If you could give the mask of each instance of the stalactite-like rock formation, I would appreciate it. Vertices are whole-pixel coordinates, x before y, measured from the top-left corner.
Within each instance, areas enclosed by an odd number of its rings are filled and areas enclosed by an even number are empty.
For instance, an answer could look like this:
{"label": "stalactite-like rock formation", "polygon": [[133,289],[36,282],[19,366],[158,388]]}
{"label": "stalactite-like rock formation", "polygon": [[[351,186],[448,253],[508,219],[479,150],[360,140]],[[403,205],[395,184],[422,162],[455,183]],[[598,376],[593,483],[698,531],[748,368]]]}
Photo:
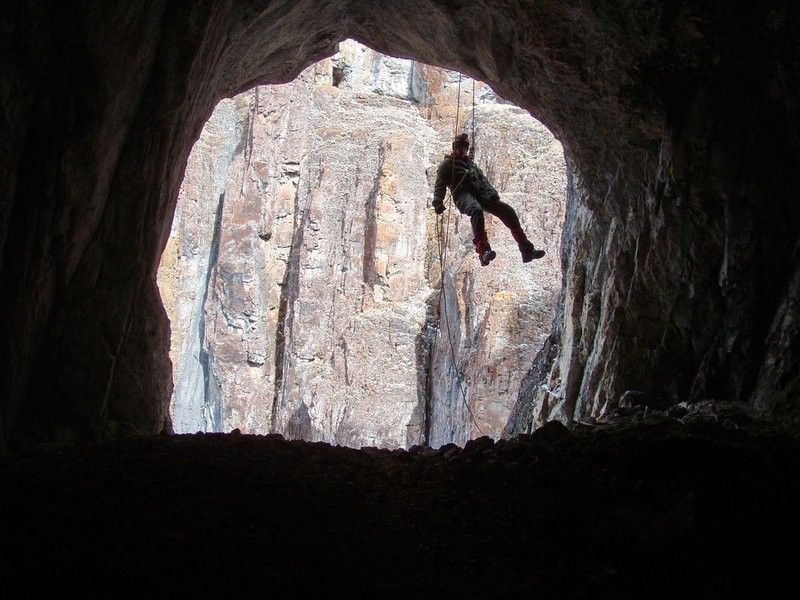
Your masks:
{"label": "stalactite-like rock formation", "polygon": [[499,3],[306,1],[288,3],[208,0],[188,3],[161,1],[100,6],[86,2],[5,4],[0,12],[0,115],[2,193],[0,197],[0,354],[5,372],[0,385],[3,442],[32,438],[67,439],[130,428],[151,433],[169,427],[168,327],[154,280],[190,148],[217,102],[260,83],[288,82],[310,63],[333,53],[337,42],[350,36],[377,50],[463,71],[489,83],[501,96],[531,111],[564,145],[572,172],[573,198],[564,249],[564,292],[549,349],[535,360],[540,379],[530,381],[508,430],[526,429],[533,418],[594,416],[616,405],[628,389],[667,399],[721,398],[750,403],[796,425],[799,418],[797,324],[800,129],[797,31],[800,11],[790,2],[572,2]]}
{"label": "stalactite-like rock formation", "polygon": [[[498,102],[485,84],[476,84],[478,157],[506,199],[518,208],[531,236],[551,253],[533,265],[522,265],[514,243],[501,224],[487,217],[498,259],[490,269],[482,269],[473,255],[469,223],[452,214],[446,259],[445,296],[449,309],[439,315],[438,292],[441,282],[434,217],[429,203],[435,170],[452,137],[459,90],[457,74],[409,61],[386,57],[353,42],[344,42],[339,53],[308,68],[292,84],[260,87],[219,104],[191,154],[178,200],[173,230],[159,270],[159,284],[171,322],[175,388],[172,406],[173,427],[180,432],[241,430],[358,446],[408,447],[419,443],[463,443],[477,434],[501,435],[530,357],[548,333],[554,299],[561,287],[558,251],[565,191],[563,151],[547,130],[518,108]],[[461,126],[471,130],[471,82],[465,79],[461,88]],[[460,385],[477,423],[471,422]]]}

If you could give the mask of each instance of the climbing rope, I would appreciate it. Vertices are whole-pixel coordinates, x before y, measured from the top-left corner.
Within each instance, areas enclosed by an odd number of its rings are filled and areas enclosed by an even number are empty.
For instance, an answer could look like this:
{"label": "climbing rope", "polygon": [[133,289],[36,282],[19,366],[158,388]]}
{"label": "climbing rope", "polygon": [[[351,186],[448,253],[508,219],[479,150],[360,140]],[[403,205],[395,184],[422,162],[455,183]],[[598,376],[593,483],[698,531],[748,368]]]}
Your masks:
{"label": "climbing rope", "polygon": [[[446,227],[441,219],[437,217],[437,241],[441,281],[437,309],[440,314],[444,313],[444,318],[452,361],[464,405],[474,426],[483,435],[483,431],[477,422],[467,399],[466,388],[459,370],[447,311],[447,302],[445,298],[445,268],[449,238],[450,222],[450,209],[453,202],[453,194],[460,186],[466,176],[466,172],[457,184],[448,193],[450,202],[446,202],[447,208],[445,213]],[[457,100],[457,110],[453,138],[458,134],[460,111],[461,89],[462,74],[459,72]],[[475,100],[474,95],[475,83],[473,78],[472,146],[471,153],[474,149],[475,115]],[[455,176],[455,163],[453,159],[452,164],[451,182]]]}
{"label": "climbing rope", "polygon": [[472,111],[471,134],[471,140],[472,142],[470,148],[470,159],[474,161],[475,143],[475,103],[475,80],[473,77],[472,82]]}

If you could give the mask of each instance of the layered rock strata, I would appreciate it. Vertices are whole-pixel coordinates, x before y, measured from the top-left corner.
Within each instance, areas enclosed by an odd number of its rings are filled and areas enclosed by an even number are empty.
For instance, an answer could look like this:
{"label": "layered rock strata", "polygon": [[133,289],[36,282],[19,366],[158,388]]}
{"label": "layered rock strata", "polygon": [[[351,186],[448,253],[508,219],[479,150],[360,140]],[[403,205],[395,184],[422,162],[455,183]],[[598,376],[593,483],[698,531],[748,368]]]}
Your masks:
{"label": "layered rock strata", "polygon": [[[219,104],[190,156],[169,242],[159,272],[159,282],[172,325],[172,357],[175,367],[172,418],[176,430],[276,432],[293,437],[351,445],[406,446],[462,442],[482,433],[498,437],[517,395],[521,374],[547,332],[559,281],[557,252],[532,265],[521,265],[516,247],[502,225],[488,217],[489,229],[500,257],[488,270],[480,268],[471,250],[469,222],[451,211],[444,277],[446,310],[440,311],[441,278],[435,220],[429,206],[435,167],[449,143],[461,93],[461,122],[471,119],[472,82],[444,70],[382,55],[348,41],[335,56],[308,68],[292,84],[260,87]],[[520,109],[499,103],[485,84],[475,86],[478,157],[506,200],[519,208],[528,230],[542,247],[558,247],[565,191],[563,151],[548,131]]]}

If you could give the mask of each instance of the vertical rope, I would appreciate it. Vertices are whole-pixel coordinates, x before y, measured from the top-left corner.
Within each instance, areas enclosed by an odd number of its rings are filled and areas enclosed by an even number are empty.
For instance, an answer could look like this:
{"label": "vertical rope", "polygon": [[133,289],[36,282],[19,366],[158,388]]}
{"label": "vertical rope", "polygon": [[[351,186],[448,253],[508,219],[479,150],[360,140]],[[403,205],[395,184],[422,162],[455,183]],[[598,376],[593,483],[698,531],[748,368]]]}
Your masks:
{"label": "vertical rope", "polygon": [[475,143],[476,145],[475,132],[476,123],[475,116],[475,109],[476,105],[475,96],[475,81],[473,77],[472,84],[472,111],[471,144],[470,155],[472,159],[474,159],[475,153]]}
{"label": "vertical rope", "polygon": [[459,75],[457,93],[457,109],[453,137],[454,139],[459,133],[459,128],[460,106],[460,95],[462,78],[462,74],[460,72]]}
{"label": "vertical rope", "polygon": [[[450,200],[447,204],[447,210],[445,218],[447,222],[446,229],[441,220],[437,218],[437,244],[439,252],[439,261],[441,281],[440,286],[440,293],[438,301],[438,308],[440,315],[443,311],[452,362],[455,371],[458,384],[464,405],[473,424],[480,434],[485,434],[477,422],[468,402],[465,387],[457,363],[455,349],[452,338],[447,309],[447,302],[445,298],[445,267],[450,227],[450,208],[453,202],[453,195],[465,178],[467,173],[449,192]],[[460,113],[460,95],[462,75],[459,72],[456,119],[453,138],[457,136],[459,132],[458,128]],[[454,179],[455,159],[452,158],[451,183]],[[474,135],[474,105],[473,107],[473,137]],[[473,106],[474,104],[474,90],[473,92]]]}

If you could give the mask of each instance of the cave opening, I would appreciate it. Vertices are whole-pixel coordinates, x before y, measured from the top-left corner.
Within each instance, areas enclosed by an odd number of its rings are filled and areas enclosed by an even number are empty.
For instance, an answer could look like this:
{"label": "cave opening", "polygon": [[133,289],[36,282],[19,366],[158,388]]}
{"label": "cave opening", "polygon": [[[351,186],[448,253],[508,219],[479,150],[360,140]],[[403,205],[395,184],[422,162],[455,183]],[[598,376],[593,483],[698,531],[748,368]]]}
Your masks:
{"label": "cave opening", "polygon": [[[441,68],[383,54],[347,39],[334,55],[309,66],[291,83],[259,86],[218,103],[189,156],[169,237],[158,270],[159,289],[170,321],[174,391],[169,405],[176,433],[235,430],[353,446],[402,447],[463,443],[481,435],[500,438],[517,397],[524,372],[549,334],[561,282],[560,237],[565,212],[566,170],[562,146],[545,127],[523,110],[500,98],[488,85]],[[487,214],[487,230],[499,259],[482,269],[472,251],[470,222],[452,207],[444,278],[439,265],[436,219],[429,204],[437,165],[449,148],[458,112],[461,130],[475,134],[476,160],[507,203],[515,207],[528,234],[548,255],[532,264],[522,264],[516,244],[500,222]]]}
{"label": "cave opening", "polygon": [[[4,482],[0,536],[9,550],[0,569],[5,587],[116,590],[152,589],[204,596],[254,586],[238,595],[391,596],[445,596],[643,597],[783,595],[795,585],[793,555],[784,549],[798,537],[800,396],[800,73],[800,6],[787,1],[739,2],[538,0],[534,2],[205,0],[100,3],[76,2],[5,2],[0,10],[0,345],[0,479]],[[362,451],[249,435],[154,435],[171,432],[168,323],[156,279],[190,149],[218,102],[259,85],[287,83],[349,36],[381,52],[457,70],[479,79],[544,123],[563,145],[568,167],[562,286],[549,334],[525,374],[502,440],[475,439],[461,448]],[[298,156],[272,162],[290,208],[309,171],[324,179],[371,161],[363,171],[368,203],[346,214],[363,218],[381,203],[399,140],[378,171],[379,145],[366,135],[356,152],[329,153],[316,169]],[[309,194],[299,211],[285,210],[286,231],[257,226],[251,243],[310,248],[330,214],[327,196]],[[220,185],[212,215],[247,197],[260,164],[243,127],[231,151],[249,160],[243,193]],[[379,240],[384,232],[375,222],[372,258],[345,271],[375,294],[385,293]],[[347,335],[334,350],[346,381],[356,375],[350,357],[367,357]],[[293,289],[303,272],[325,279],[326,267],[277,273],[281,288]],[[301,296],[285,295],[275,309],[300,321]],[[311,365],[331,364],[285,337],[284,346]],[[344,66],[331,74],[330,94],[345,95],[348,76]],[[219,285],[253,286],[253,280],[217,270]],[[228,304],[219,311],[222,322],[246,313]],[[253,351],[250,368],[272,363]],[[330,120],[324,127],[335,132],[349,123]],[[262,118],[259,102],[241,106]],[[465,278],[457,293],[477,287]],[[386,334],[380,344],[406,342]],[[244,226],[229,234],[238,244]],[[296,423],[308,422],[298,406]]]}

